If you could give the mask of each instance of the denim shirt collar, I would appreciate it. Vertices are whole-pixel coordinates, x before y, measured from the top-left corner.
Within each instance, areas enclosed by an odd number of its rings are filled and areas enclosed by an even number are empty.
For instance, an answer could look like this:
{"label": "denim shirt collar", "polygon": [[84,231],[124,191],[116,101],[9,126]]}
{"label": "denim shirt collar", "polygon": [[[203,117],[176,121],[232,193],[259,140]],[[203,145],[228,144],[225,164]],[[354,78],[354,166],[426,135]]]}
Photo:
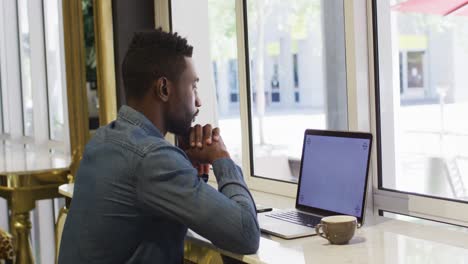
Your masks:
{"label": "denim shirt collar", "polygon": [[120,119],[137,126],[141,128],[147,133],[150,135],[155,136],[162,138],[164,138],[164,137],[160,131],[154,125],[145,115],[126,105],[122,105],[120,109],[118,115],[118,119]]}

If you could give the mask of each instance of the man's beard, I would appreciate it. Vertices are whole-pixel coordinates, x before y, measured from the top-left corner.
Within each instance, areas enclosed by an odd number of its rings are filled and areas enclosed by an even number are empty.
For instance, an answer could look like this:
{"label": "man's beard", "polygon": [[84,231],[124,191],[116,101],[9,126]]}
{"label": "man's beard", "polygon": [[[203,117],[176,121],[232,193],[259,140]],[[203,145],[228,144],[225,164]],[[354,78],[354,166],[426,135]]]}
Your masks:
{"label": "man's beard", "polygon": [[189,135],[192,123],[193,122],[195,121],[196,117],[199,113],[199,109],[197,109],[193,114],[187,115],[182,119],[184,120],[170,120],[168,126],[168,131],[174,134],[179,135]]}
{"label": "man's beard", "polygon": [[199,113],[199,109],[198,108],[192,116],[192,120],[191,123],[195,122],[196,121],[196,117],[197,117]]}

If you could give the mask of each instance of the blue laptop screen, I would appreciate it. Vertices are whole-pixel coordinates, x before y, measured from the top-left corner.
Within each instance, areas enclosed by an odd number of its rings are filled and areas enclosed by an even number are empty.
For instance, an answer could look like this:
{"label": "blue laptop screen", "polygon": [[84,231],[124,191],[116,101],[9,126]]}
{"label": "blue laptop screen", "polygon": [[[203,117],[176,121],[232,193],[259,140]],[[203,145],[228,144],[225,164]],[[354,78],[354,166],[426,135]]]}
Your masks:
{"label": "blue laptop screen", "polygon": [[315,135],[306,135],[303,156],[301,180],[298,201],[298,205],[308,206],[339,213],[361,217],[362,203],[365,190],[367,167],[370,141],[369,139],[342,137]]}

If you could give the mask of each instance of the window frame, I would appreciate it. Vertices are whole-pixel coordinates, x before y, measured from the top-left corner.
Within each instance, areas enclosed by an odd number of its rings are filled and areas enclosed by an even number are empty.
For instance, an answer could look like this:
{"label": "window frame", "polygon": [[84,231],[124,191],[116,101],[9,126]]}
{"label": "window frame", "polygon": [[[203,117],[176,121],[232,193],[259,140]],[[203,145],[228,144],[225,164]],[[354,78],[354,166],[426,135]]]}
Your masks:
{"label": "window frame", "polygon": [[[372,79],[371,86],[371,97],[372,129],[373,133],[376,137],[376,141],[373,157],[373,163],[378,165],[373,167],[373,186],[374,212],[377,216],[379,211],[388,211],[411,216],[418,217],[455,225],[468,226],[468,215],[462,212],[468,211],[468,201],[463,201],[447,198],[421,194],[384,188],[382,184],[383,171],[382,170],[382,149],[381,122],[380,102],[381,82],[382,79],[392,82],[392,71],[381,74],[381,68],[379,62],[382,58],[379,53],[379,44],[378,15],[386,10],[378,9],[377,0],[367,0],[369,23],[368,22],[369,41],[372,47],[369,51],[369,56],[371,65],[369,73]],[[387,39],[391,42],[391,35],[387,35]]]}

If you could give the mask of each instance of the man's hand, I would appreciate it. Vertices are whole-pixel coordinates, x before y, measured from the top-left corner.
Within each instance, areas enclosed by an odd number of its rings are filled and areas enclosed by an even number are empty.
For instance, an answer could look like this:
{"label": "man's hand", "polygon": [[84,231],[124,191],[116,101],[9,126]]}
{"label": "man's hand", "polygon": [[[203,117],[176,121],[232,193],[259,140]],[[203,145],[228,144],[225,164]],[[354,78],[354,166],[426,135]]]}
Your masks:
{"label": "man's hand", "polygon": [[213,130],[211,124],[206,124],[205,126],[201,127],[201,125],[197,124],[191,130],[189,138],[190,143],[190,147],[195,147],[202,148],[204,144],[210,145],[213,141],[218,141],[220,133],[219,128],[214,128]]}
{"label": "man's hand", "polygon": [[[209,124],[202,126],[198,124],[192,128],[188,137],[178,137],[179,147],[183,149],[187,154],[192,162],[199,170],[199,172],[207,173],[209,171],[205,165],[206,163],[210,164],[218,158],[225,157],[229,157],[229,153],[227,151],[223,141],[222,141],[219,128],[214,128]],[[200,164],[201,166],[197,165]]]}
{"label": "man's hand", "polygon": [[202,126],[198,124],[191,128],[189,134],[184,136],[180,135],[177,137],[178,141],[178,146],[185,151],[191,148],[196,148],[194,147],[202,148],[204,143],[210,145],[214,141],[218,141],[220,136],[220,132],[219,128],[212,129],[212,125],[208,124],[202,127]]}
{"label": "man's hand", "polygon": [[[190,129],[189,135],[185,136],[178,136],[177,138],[179,147],[186,152],[190,159],[193,165],[198,171],[199,175],[209,174],[210,170],[210,163],[205,163],[201,162],[199,155],[194,150],[198,149],[200,150],[204,148],[204,146],[208,146],[215,142],[219,142],[220,138],[220,133],[219,128],[214,128],[214,130],[210,124],[208,124],[202,127],[199,123]],[[223,142],[224,149],[226,148]],[[229,157],[229,152],[226,156]],[[226,155],[222,155],[224,158]]]}
{"label": "man's hand", "polygon": [[222,136],[218,136],[218,141],[212,141],[210,145],[205,141],[201,148],[197,147],[191,148],[185,151],[191,160],[203,164],[213,164],[214,161],[221,158],[230,158],[230,156],[221,137]]}
{"label": "man's hand", "polygon": [[197,163],[199,164],[195,164],[194,166],[197,170],[198,171],[198,175],[204,175],[204,174],[208,175],[210,170],[210,164],[203,164]]}

